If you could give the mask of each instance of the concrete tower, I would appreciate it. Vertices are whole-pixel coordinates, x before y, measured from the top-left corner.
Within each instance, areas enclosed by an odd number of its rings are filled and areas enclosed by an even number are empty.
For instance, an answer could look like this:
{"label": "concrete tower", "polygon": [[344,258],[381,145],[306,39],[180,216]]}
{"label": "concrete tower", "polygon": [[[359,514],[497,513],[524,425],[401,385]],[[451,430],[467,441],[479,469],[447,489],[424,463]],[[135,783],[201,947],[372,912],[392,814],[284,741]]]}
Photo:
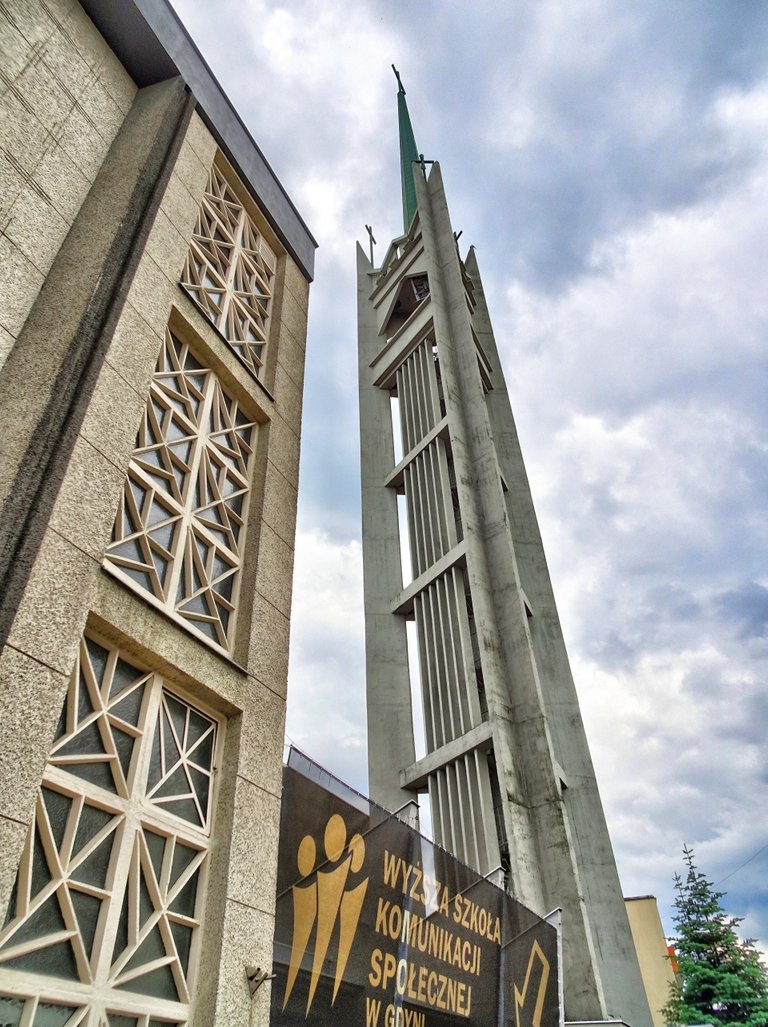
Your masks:
{"label": "concrete tower", "polygon": [[[502,866],[510,892],[541,915],[562,906],[566,1013],[569,1020],[623,1019],[634,1027],[648,1027],[650,1020],[520,448],[474,253],[461,260],[450,220],[439,165],[419,161],[402,85],[398,93],[405,234],[393,240],[379,269],[358,246],[359,358],[370,790],[372,797],[393,811],[423,792],[429,792],[435,840],[486,875]],[[423,709],[426,755],[416,760],[412,691]],[[406,621],[415,621],[420,681],[410,681]],[[403,582],[400,532],[407,536],[413,580]],[[398,497],[404,497],[405,526],[398,519]]]}

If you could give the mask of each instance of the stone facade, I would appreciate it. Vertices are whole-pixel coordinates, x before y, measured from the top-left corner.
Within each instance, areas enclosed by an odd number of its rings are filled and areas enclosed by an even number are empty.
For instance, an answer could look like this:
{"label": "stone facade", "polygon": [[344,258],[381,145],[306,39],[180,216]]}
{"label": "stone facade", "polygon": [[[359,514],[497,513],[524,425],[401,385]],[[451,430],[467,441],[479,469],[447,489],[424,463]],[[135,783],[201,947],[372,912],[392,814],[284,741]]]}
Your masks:
{"label": "stone facade", "polygon": [[[306,319],[313,242],[274,179],[265,183],[262,159],[234,117],[215,118],[228,104],[209,79],[186,89],[184,59],[200,61],[163,0],[118,6],[136,18],[162,58],[143,67],[110,18],[117,4],[99,4],[99,28],[75,0],[12,0],[0,7],[1,82],[0,87],[0,412],[0,482],[3,594],[0,604],[0,696],[4,713],[0,768],[0,905],[10,913],[0,940],[0,1008],[8,1017],[53,1003],[62,1023],[146,1022],[150,1013],[168,1023],[267,1024],[269,985],[251,998],[244,968],[271,964]],[[270,274],[268,335],[260,369],[249,366],[179,283],[214,162],[274,261]],[[137,558],[121,576],[104,557],[117,537],[136,528],[124,516],[127,473],[138,462],[145,497],[155,489],[148,528],[133,534],[169,597],[164,610],[153,600]],[[242,416],[228,434],[222,420],[192,431],[200,369]],[[167,389],[167,446],[136,448],[152,387]],[[157,367],[170,330],[195,362],[172,381]],[[238,446],[253,449],[241,494],[230,499]],[[194,527],[171,572],[163,554],[179,544],[180,522]],[[183,577],[192,600],[186,620],[173,605]],[[224,609],[225,635],[212,638],[208,627]],[[173,28],[175,75],[161,30]],[[167,497],[174,488],[184,509],[203,512],[174,514]],[[183,411],[175,392],[181,381],[193,394]],[[148,904],[122,909],[122,890]],[[152,531],[167,516],[165,543]]]}

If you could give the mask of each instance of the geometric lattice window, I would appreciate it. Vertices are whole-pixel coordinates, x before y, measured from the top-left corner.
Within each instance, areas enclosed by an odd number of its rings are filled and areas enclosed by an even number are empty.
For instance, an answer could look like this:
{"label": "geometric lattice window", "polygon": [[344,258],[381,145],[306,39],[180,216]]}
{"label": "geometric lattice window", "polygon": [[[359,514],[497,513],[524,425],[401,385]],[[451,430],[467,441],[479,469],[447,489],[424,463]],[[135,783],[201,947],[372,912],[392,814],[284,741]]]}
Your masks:
{"label": "geometric lattice window", "polygon": [[217,722],[167,689],[159,676],[138,670],[113,649],[85,637],[70,683],[58,731],[38,796],[33,826],[29,832],[0,941],[0,1023],[110,1027],[185,1024],[189,1016],[212,818],[212,777],[219,730]]}
{"label": "geometric lattice window", "polygon": [[271,309],[272,285],[277,258],[215,164],[211,171],[181,279],[182,284],[201,310],[218,329],[249,370],[258,378],[264,364]]}
{"label": "geometric lattice window", "polygon": [[203,826],[207,822],[210,793],[211,763],[216,730],[215,722],[166,692],[163,696],[158,721],[160,729],[154,734],[147,793],[152,801],[197,826]]}
{"label": "geometric lattice window", "polygon": [[210,369],[204,367],[168,328],[130,465],[106,557],[106,566],[126,583],[147,593],[161,608],[225,651],[230,651],[244,539],[256,427]]}

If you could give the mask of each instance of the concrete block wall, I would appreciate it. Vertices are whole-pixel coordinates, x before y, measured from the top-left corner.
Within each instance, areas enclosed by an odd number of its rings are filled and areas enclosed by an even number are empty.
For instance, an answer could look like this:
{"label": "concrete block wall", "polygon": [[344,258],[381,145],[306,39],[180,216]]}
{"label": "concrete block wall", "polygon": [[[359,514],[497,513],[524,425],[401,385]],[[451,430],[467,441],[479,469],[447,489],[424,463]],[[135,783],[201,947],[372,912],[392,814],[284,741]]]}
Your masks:
{"label": "concrete block wall", "polygon": [[0,7],[0,273],[0,366],[4,361],[24,323],[57,254],[135,97],[135,84],[75,0],[48,0],[44,4],[27,0],[9,0]]}
{"label": "concrete block wall", "polygon": [[[3,615],[0,684],[5,729],[0,754],[0,908],[6,908],[81,635],[87,626],[224,717],[225,732],[193,1023],[267,1025],[269,985],[251,1002],[244,965],[271,966],[277,848],[308,295],[308,282],[262,217],[260,228],[279,255],[265,381],[258,384],[178,284],[207,177],[218,147],[178,80],[138,89],[74,0],[21,0],[0,5],[0,43],[11,54],[0,83],[4,118],[0,131],[0,201],[3,211],[0,273],[0,420],[13,427],[0,445],[0,503],[24,526],[0,539],[10,585]],[[259,423],[237,630],[231,659],[217,653],[103,570],[103,559],[167,323],[188,340]],[[126,218],[135,222],[124,259],[114,256]],[[111,293],[93,315],[93,299],[106,276]],[[32,202],[47,213],[32,233]],[[65,99],[49,102],[57,88]]]}

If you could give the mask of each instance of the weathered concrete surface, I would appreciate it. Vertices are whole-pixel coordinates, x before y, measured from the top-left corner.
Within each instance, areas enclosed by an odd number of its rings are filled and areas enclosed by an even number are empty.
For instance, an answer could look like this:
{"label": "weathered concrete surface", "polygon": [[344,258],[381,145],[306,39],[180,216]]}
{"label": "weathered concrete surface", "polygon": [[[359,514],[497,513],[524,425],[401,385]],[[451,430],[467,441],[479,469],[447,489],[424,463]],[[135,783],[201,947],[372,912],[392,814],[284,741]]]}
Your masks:
{"label": "weathered concrete surface", "polygon": [[[267,1027],[270,989],[265,985],[252,1003],[245,978],[244,964],[268,966],[271,962],[276,864],[308,295],[307,277],[283,247],[231,169],[227,170],[278,256],[265,383],[257,382],[177,284],[217,145],[180,80],[138,90],[75,0],[13,0],[0,8],[0,39],[9,43],[0,100],[18,125],[0,124],[0,144],[14,157],[0,168],[0,258],[3,282],[17,290],[0,298],[0,346],[8,356],[0,373],[0,416],[6,429],[0,444],[0,501],[4,502],[4,647],[0,652],[0,695],[11,737],[0,751],[0,906],[6,908],[81,634],[86,626],[223,718],[225,734],[193,1023]],[[233,658],[214,651],[103,570],[104,554],[166,327],[170,322],[259,423]],[[59,79],[66,85],[67,106],[56,91]]]}
{"label": "weathered concrete surface", "polygon": [[[418,213],[407,238],[395,241],[379,273],[358,252],[364,541],[371,793],[394,809],[410,795],[395,784],[428,780],[437,839],[472,863],[467,831],[479,834],[498,828],[498,849],[508,861],[508,886],[514,895],[541,915],[562,906],[566,1018],[595,1021],[620,1016],[635,1027],[649,1027],[649,1017],[530,494],[474,256],[463,267],[458,256],[438,164],[427,179],[417,174]],[[425,709],[457,710],[450,689],[465,689],[466,627],[473,638],[476,694],[485,706],[483,727],[469,712],[469,724],[432,749],[427,728],[428,756],[413,767],[401,760],[414,735],[406,714],[404,671],[390,674],[394,639],[411,610],[416,610]],[[389,390],[407,384],[398,370],[425,338],[438,365],[445,424],[427,434],[393,470]],[[420,491],[409,498],[409,471],[437,433],[445,442],[463,539],[449,551],[433,547],[425,560],[420,540],[442,532],[448,499],[444,484],[420,478]],[[400,587],[394,492],[403,483],[416,538],[409,543],[421,573],[405,590]],[[430,294],[388,340],[392,303],[409,276],[426,272]],[[450,567],[462,568],[472,602],[468,612],[450,606],[444,584]],[[477,777],[473,788],[484,797],[469,816],[459,801],[467,751],[474,754]],[[437,629],[418,620],[420,597],[437,587],[444,598],[429,607]],[[426,385],[406,389],[408,402],[418,406]]]}
{"label": "weathered concrete surface", "polygon": [[416,795],[401,790],[398,770],[414,763],[415,755],[412,728],[411,698],[405,621],[391,615],[391,600],[402,588],[397,500],[395,492],[384,485],[384,480],[394,464],[394,446],[389,393],[370,382],[370,364],[382,344],[368,299],[373,286],[370,264],[359,244],[357,249],[361,451],[361,474],[362,478],[367,707],[369,723],[378,725],[378,729],[369,733],[369,787],[371,796],[389,809],[397,810]]}

